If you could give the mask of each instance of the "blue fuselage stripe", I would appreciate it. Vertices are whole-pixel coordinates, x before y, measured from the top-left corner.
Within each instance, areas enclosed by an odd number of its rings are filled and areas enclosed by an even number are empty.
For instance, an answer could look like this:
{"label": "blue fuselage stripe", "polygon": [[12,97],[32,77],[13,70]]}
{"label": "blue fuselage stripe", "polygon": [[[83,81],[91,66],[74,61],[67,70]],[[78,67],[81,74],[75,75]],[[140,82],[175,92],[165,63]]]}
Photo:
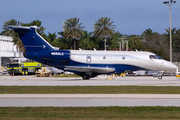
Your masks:
{"label": "blue fuselage stripe", "polygon": [[86,66],[93,67],[104,67],[115,68],[115,71],[112,73],[121,73],[126,71],[127,70],[133,71],[138,70],[144,70],[146,69],[135,66],[124,64],[96,64],[86,63],[82,63],[70,60],[72,61],[69,62],[69,66],[77,66],[81,67],[85,66],[88,67]]}

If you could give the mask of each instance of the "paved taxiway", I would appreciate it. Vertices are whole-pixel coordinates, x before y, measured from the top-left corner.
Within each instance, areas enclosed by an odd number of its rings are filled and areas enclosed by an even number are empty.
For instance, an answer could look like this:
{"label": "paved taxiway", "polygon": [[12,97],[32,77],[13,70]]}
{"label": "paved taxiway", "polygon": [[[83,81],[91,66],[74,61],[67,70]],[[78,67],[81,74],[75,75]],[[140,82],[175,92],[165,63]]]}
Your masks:
{"label": "paved taxiway", "polygon": [[180,95],[176,94],[167,94],[169,95],[161,94],[27,94],[29,95],[23,94],[0,94],[0,106],[3,107],[26,107],[30,106],[37,107],[53,106],[58,107],[71,107],[69,106],[76,107],[81,107],[100,106],[176,106],[180,107]]}
{"label": "paved taxiway", "polygon": [[57,107],[83,107],[108,106],[175,106],[180,107],[180,99],[0,99],[0,107],[46,107],[50,106]]}
{"label": "paved taxiway", "polygon": [[[70,94],[66,95],[58,94],[45,94],[41,95],[37,94],[29,95],[31,94],[12,94],[14,95],[6,94],[0,94],[0,106],[3,107],[13,106],[20,107],[32,106],[35,107],[44,106],[67,107],[71,106],[78,107],[101,106],[180,106],[180,95],[165,95],[167,94],[161,95],[157,94],[153,95],[146,94],[140,95],[142,94],[114,94],[116,95],[110,94],[111,95],[105,94],[96,95],[98,94],[82,94],[84,95],[76,94]],[[46,77],[40,78],[42,77],[28,76],[0,76],[0,86],[58,86],[84,86],[88,85],[95,86],[126,85],[130,85],[153,86],[180,86],[180,80],[175,77],[163,77],[162,81],[154,77],[129,77],[121,78],[123,77],[115,78],[112,80],[107,80],[105,76],[101,76],[97,78],[93,78],[89,80],[82,80],[82,78],[66,78]]]}
{"label": "paved taxiway", "polygon": [[132,85],[151,86],[180,86],[180,78],[178,79],[175,77],[164,76],[162,80],[160,80],[156,77],[148,76],[150,77],[127,77],[121,78],[123,77],[117,77],[112,80],[107,80],[105,76],[95,77],[97,78],[92,78],[89,80],[83,80],[83,79],[79,77],[75,78],[49,77],[44,77],[26,76],[0,76],[0,86],[88,86],[86,85],[93,86],[111,86],[116,85],[114,86],[123,85]]}

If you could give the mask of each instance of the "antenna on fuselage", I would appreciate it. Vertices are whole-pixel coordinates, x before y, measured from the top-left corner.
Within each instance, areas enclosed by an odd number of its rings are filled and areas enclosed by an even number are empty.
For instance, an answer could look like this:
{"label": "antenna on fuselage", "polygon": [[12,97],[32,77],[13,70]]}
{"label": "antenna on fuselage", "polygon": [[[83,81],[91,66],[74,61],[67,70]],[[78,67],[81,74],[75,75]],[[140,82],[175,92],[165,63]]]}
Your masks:
{"label": "antenna on fuselage", "polygon": [[94,49],[93,47],[94,51],[96,51],[95,47]]}
{"label": "antenna on fuselage", "polygon": [[137,51],[139,50],[135,49],[136,52],[139,52]]}
{"label": "antenna on fuselage", "polygon": [[80,47],[79,50],[82,50]]}

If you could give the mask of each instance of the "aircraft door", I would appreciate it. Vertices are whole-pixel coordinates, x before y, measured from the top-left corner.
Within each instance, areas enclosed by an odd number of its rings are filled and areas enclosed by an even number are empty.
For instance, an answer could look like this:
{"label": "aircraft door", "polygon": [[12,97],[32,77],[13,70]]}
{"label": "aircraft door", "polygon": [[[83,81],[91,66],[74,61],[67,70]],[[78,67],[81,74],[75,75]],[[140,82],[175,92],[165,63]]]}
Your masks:
{"label": "aircraft door", "polygon": [[87,54],[86,57],[87,64],[88,63],[92,62],[91,61],[91,54]]}

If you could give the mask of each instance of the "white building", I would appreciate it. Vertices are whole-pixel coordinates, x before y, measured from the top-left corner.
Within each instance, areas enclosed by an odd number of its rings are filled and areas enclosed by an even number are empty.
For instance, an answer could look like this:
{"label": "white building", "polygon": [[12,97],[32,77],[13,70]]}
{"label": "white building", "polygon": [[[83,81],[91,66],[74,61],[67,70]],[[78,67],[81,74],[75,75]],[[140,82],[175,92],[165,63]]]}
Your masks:
{"label": "white building", "polygon": [[[1,68],[6,65],[7,65],[7,64],[10,60],[10,58],[19,57],[23,57],[22,53],[18,51],[17,47],[18,46],[14,45],[13,39],[12,37],[4,36],[0,35],[0,68]],[[1,69],[0,69],[1,72],[3,70]]]}

